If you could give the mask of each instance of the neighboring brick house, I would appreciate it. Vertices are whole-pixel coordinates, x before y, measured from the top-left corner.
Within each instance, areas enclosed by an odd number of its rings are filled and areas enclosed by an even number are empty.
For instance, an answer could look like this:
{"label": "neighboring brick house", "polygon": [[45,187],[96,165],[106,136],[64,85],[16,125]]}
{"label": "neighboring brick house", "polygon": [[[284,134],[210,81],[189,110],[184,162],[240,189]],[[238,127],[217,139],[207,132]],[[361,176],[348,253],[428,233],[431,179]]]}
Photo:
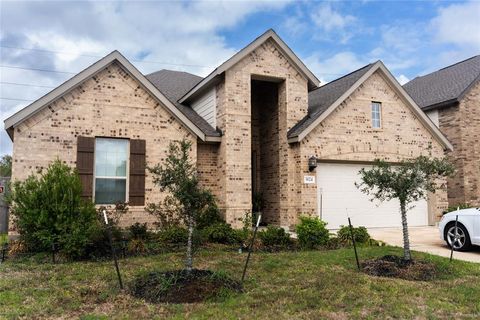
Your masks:
{"label": "neighboring brick house", "polygon": [[457,169],[454,176],[448,180],[448,199],[450,207],[466,203],[471,206],[480,206],[480,55],[460,62],[424,76],[418,77],[404,85],[405,89],[416,102],[427,114],[454,146],[454,150],[447,154]]}
{"label": "neighboring brick house", "polygon": [[[346,212],[352,217],[355,224],[370,226],[399,226],[400,222],[397,203],[391,202],[377,207],[353,186],[359,169],[372,164],[374,158],[382,158],[393,163],[420,155],[442,156],[445,149],[451,149],[450,143],[408,95],[379,60],[320,88],[318,80],[273,30],[269,30],[203,78],[188,73],[164,70],[144,76],[118,52],[113,52],[5,121],[5,127],[13,142],[13,180],[23,179],[36,170],[45,167],[57,157],[78,168],[84,187],[84,196],[98,203],[111,203],[115,200],[127,200],[131,206],[131,212],[123,223],[153,220],[143,210],[147,203],[160,201],[163,196],[145,169],[145,165],[153,165],[165,159],[169,142],[186,138],[192,142],[192,159],[196,162],[201,182],[214,193],[227,222],[238,226],[245,213],[252,210],[253,194],[263,194],[265,222],[285,226],[295,225],[300,214],[318,215],[333,228],[346,223]],[[408,216],[412,225],[431,224],[446,206],[446,192],[429,195],[428,201],[420,201]]]}

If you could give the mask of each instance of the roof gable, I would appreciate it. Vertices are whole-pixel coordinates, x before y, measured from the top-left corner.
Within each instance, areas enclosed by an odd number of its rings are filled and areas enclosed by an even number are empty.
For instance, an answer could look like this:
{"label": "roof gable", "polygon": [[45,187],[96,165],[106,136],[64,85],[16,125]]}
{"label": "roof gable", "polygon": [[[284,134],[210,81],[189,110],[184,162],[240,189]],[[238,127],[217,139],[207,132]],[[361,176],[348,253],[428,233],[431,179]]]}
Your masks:
{"label": "roof gable", "polygon": [[146,75],[146,78],[162,92],[169,100],[173,102],[177,102],[180,98],[204,78],[187,72],[168,70],[165,69]]}
{"label": "roof gable", "polygon": [[430,109],[447,105],[458,102],[473,84],[480,79],[480,55],[479,55],[457,63],[421,77],[417,77],[404,85],[405,89],[415,101],[422,109]]}
{"label": "roof gable", "polygon": [[193,74],[185,72],[168,70],[161,70],[147,75],[146,78],[163,94],[184,114],[198,127],[208,136],[213,138],[207,138],[207,140],[216,139],[212,137],[220,137],[220,133],[211,126],[207,121],[191,108],[178,102],[179,97],[180,98],[194,86],[203,79],[203,78]]}
{"label": "roof gable", "polygon": [[122,55],[118,51],[114,51],[93,64],[45,95],[8,118],[4,120],[5,128],[13,141],[13,128],[20,123],[43,109],[86,80],[96,75],[111,63],[116,62],[135,79],[150,93],[164,105],[168,111],[172,114],[193,133],[202,140],[209,140],[207,136],[190,118],[194,118],[196,113],[192,110],[192,114],[184,114],[189,111],[180,110],[155,86],[142,74]]}
{"label": "roof gable", "polygon": [[369,64],[340,78],[328,83],[325,85],[317,89],[310,92],[308,98],[309,99],[308,104],[309,104],[308,109],[310,113],[318,115],[322,113],[332,104],[339,98],[350,88],[354,85],[356,81],[362,77],[374,64]]}
{"label": "roof gable", "polygon": [[[375,72],[379,71],[384,78],[391,86],[405,103],[409,106],[418,118],[435,138],[446,148],[452,150],[453,148],[451,144],[420,108],[406,92],[380,60],[375,63],[368,65],[330,83],[312,92],[314,100],[311,104],[309,101],[309,114],[288,131],[288,141],[291,143],[300,141],[307,135],[327,117],[363,83]],[[324,97],[328,99],[328,103],[320,103],[318,106],[315,101],[319,101]],[[339,98],[334,100],[335,96]],[[319,89],[324,88],[316,93]]]}
{"label": "roof gable", "polygon": [[277,34],[271,28],[252,42],[223,63],[196,85],[179,100],[180,104],[187,101],[191,98],[208,89],[213,84],[217,82],[219,77],[227,70],[243,59],[269,39],[272,39],[290,62],[307,80],[310,88],[315,88],[319,86],[320,82],[316,77],[295,54]]}

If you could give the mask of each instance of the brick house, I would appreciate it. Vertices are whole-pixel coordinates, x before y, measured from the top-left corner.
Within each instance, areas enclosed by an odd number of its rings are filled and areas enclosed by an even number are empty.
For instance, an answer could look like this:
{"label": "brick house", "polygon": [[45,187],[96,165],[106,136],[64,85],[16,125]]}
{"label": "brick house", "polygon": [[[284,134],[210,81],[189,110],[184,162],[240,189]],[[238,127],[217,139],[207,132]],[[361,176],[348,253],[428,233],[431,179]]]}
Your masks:
{"label": "brick house", "polygon": [[418,77],[404,85],[405,89],[416,102],[421,107],[453,145],[455,149],[447,154],[456,168],[455,176],[447,180],[449,205],[454,206],[465,203],[471,206],[480,206],[480,78],[480,56],[476,56],[424,76]]}
{"label": "brick house", "polygon": [[[399,226],[398,204],[391,202],[376,206],[354,187],[359,168],[371,165],[374,158],[382,158],[393,163],[420,155],[442,156],[452,146],[439,130],[404,90],[379,60],[321,87],[317,78],[278,36],[273,30],[269,30],[203,78],[188,73],[163,70],[144,76],[116,50],[5,121],[5,127],[13,142],[13,179],[23,179],[36,170],[45,167],[57,157],[78,168],[84,187],[84,195],[99,204],[108,204],[116,200],[127,200],[132,209],[124,223],[152,221],[143,208],[148,203],[160,201],[163,196],[145,170],[145,165],[152,165],[164,160],[170,141],[188,139],[192,142],[191,156],[196,163],[201,182],[214,193],[227,222],[237,227],[245,213],[252,210],[252,197],[262,194],[264,205],[264,222],[285,226],[294,226],[300,214],[318,215],[333,228],[345,223],[347,214],[351,216],[355,224],[369,226]],[[428,201],[420,201],[409,214],[410,225],[432,224],[447,204],[446,191],[429,195]]]}

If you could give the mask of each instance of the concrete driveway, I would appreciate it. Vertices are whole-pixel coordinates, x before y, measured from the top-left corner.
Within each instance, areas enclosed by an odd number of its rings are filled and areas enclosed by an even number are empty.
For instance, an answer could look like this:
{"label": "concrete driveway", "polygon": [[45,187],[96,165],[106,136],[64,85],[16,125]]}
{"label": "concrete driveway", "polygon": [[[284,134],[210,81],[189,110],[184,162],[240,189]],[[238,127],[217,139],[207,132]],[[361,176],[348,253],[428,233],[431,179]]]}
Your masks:
{"label": "concrete driveway", "polygon": [[[450,250],[446,244],[440,238],[438,228],[433,226],[428,226],[424,227],[409,227],[410,245],[412,250],[433,254],[445,257],[450,257]],[[403,247],[403,243],[402,228],[370,228],[368,231],[372,238],[382,241],[390,245]],[[473,247],[472,251],[468,252],[460,252],[454,251],[453,256],[454,259],[480,263],[480,247]]]}

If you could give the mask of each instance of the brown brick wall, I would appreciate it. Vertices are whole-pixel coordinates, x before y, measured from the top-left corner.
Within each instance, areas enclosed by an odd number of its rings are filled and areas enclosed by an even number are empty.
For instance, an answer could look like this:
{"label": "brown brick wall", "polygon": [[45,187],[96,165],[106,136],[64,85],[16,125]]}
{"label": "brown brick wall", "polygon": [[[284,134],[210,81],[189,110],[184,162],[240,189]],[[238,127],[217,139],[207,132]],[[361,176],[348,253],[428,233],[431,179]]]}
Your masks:
{"label": "brown brick wall", "polygon": [[[146,162],[150,166],[160,162],[165,158],[169,143],[174,140],[189,139],[193,142],[192,158],[196,160],[196,138],[129,75],[115,62],[91,79],[84,82],[75,89],[17,127],[14,134],[13,159],[12,176],[14,180],[22,180],[39,169],[47,167],[57,157],[75,168],[77,136],[96,136],[133,138],[146,140]],[[137,222],[152,222],[153,218],[146,214],[142,205],[141,207],[131,207],[131,211],[121,223],[126,224]],[[153,185],[151,176],[147,173],[145,203],[157,202],[163,198],[158,188]]]}
{"label": "brown brick wall", "polygon": [[439,110],[439,124],[440,130],[444,133],[454,146],[454,150],[448,154],[450,159],[457,169],[454,177],[448,179],[448,198],[450,206],[466,203],[472,206],[480,206],[480,117],[480,82],[477,82],[462,99],[458,105]]}
{"label": "brown brick wall", "polygon": [[197,145],[197,170],[199,179],[202,186],[211,191],[216,198],[218,203],[221,198],[221,190],[219,187],[219,183],[221,179],[218,170],[218,158],[219,144],[200,143],[200,141]]}
{"label": "brown brick wall", "polygon": [[[222,179],[220,186],[224,193],[223,210],[226,211],[227,222],[237,225],[239,220],[244,216],[245,212],[250,211],[252,206],[251,195],[251,145],[252,141],[251,122],[251,80],[260,77],[271,78],[280,83],[279,88],[279,123],[278,142],[280,146],[279,151],[279,171],[284,181],[292,177],[283,173],[289,170],[285,166],[290,160],[286,154],[288,149],[286,132],[306,114],[307,108],[307,81],[290,63],[270,39],[237,64],[225,72],[225,80],[217,86],[217,125],[223,132],[222,142],[219,151],[219,168]],[[281,201],[287,201],[288,197],[285,190],[291,182],[279,184]],[[286,206],[281,209],[293,210]]]}
{"label": "brown brick wall", "polygon": [[[297,212],[312,214],[316,213],[317,198],[316,185],[303,185],[303,176],[315,174],[308,171],[308,158],[312,155],[324,160],[372,161],[377,158],[393,162],[422,155],[429,155],[437,157],[443,157],[443,147],[432,136],[409,108],[386,82],[381,74],[377,72],[369,78],[344,102],[318,126],[300,142],[300,156],[296,156],[298,167],[297,188],[301,190],[296,192],[301,199]],[[371,101],[382,101],[382,129],[373,129],[371,126]],[[436,207],[432,210],[436,215],[440,214],[447,204],[445,191],[438,191],[430,200],[429,204]],[[292,220],[289,224],[294,224],[296,220]]]}

